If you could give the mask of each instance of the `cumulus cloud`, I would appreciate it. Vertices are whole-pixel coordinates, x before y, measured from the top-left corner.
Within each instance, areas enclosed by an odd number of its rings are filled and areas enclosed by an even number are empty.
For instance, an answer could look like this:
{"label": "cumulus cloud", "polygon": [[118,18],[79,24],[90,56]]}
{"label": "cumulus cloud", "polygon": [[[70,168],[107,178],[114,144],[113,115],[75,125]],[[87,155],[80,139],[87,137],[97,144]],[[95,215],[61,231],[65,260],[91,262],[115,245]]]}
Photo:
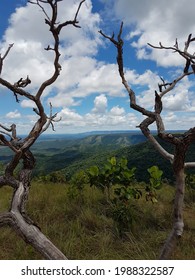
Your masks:
{"label": "cumulus cloud", "polygon": [[[186,77],[178,83],[173,90],[172,90],[164,96],[163,96],[162,100],[163,104],[163,110],[168,111],[180,111],[184,112],[193,111],[194,106],[193,99],[193,92],[191,92],[191,89],[194,85],[188,77]],[[146,87],[147,87],[147,89],[143,89],[137,97],[137,103],[142,106],[148,109],[152,110],[154,106],[155,102],[155,90],[158,90],[158,83],[161,83],[160,77],[156,74],[151,72],[152,71],[146,71],[144,74],[139,76],[137,80],[138,81],[140,81],[140,86],[141,84]]]}
{"label": "cumulus cloud", "polygon": [[62,121],[58,123],[55,124],[55,130],[58,132],[72,132],[76,131],[78,132],[82,131],[103,130],[112,130],[135,129],[136,125],[139,123],[138,118],[134,114],[132,115],[124,113],[123,115],[113,115],[115,114],[108,112],[103,113],[105,114],[97,114],[93,112],[88,113],[84,115],[80,115],[72,110],[68,109],[66,112],[66,118],[62,111],[60,114],[62,117]]}
{"label": "cumulus cloud", "polygon": [[185,88],[182,92],[182,90],[177,92],[178,93],[172,94],[170,95],[165,97],[163,101],[164,106],[164,110],[165,109],[172,111],[186,111],[188,107],[187,104],[189,103],[188,98],[187,92]]}
{"label": "cumulus cloud", "polygon": [[120,116],[124,114],[125,113],[124,108],[118,106],[114,106],[110,111],[110,115],[111,114],[115,116]]}
{"label": "cumulus cloud", "polygon": [[21,104],[21,107],[26,108],[35,108],[35,103],[33,101],[29,100],[22,100],[20,104]]}
{"label": "cumulus cloud", "polygon": [[53,107],[67,107],[76,106],[80,104],[80,101],[77,101],[77,102],[70,96],[69,96],[63,92],[59,92],[55,97],[48,98],[48,103],[51,103]]}
{"label": "cumulus cloud", "polygon": [[179,0],[181,1],[173,0],[172,1],[166,0],[162,1],[150,0],[141,0],[137,1],[131,0],[101,0],[108,6],[109,12],[113,11],[115,18],[124,21],[125,26],[129,25],[129,34],[126,38],[132,39],[133,46],[137,49],[137,56],[141,59],[154,59],[159,65],[166,66],[176,66],[181,65],[181,59],[178,59],[177,55],[171,53],[166,51],[161,52],[159,57],[159,50],[149,50],[147,43],[158,45],[159,41],[168,46],[173,46],[177,37],[181,43],[179,44],[182,46],[190,33],[195,29],[195,24],[193,19],[194,15],[194,12],[192,8],[194,4],[194,0]]}
{"label": "cumulus cloud", "polygon": [[89,112],[85,114],[78,114],[75,110],[67,108],[62,109],[58,115],[63,119],[61,121],[56,123],[55,126],[56,131],[72,132],[76,130],[78,132],[82,131],[101,130],[112,130],[135,129],[137,125],[142,121],[135,113],[127,113],[124,108],[118,105],[113,107],[108,111],[107,105],[107,101],[108,101],[107,97],[103,94],[94,97],[94,105],[93,109]]}
{"label": "cumulus cloud", "polygon": [[167,95],[163,98],[163,106],[165,110],[176,112],[174,111],[183,112],[193,111],[193,94],[190,90],[192,86],[193,88],[193,83],[186,77]]}
{"label": "cumulus cloud", "polygon": [[122,89],[123,89],[116,65],[114,64],[107,64],[97,63],[96,66],[91,73],[80,81],[79,86],[81,89],[87,88],[89,92],[106,92],[113,96],[120,96]]}
{"label": "cumulus cloud", "polygon": [[59,115],[61,119],[60,124],[60,126],[75,126],[75,127],[79,126],[83,126],[83,117],[74,111],[68,108],[64,108],[58,115]]}
{"label": "cumulus cloud", "polygon": [[163,118],[166,129],[173,130],[173,129],[178,130],[189,130],[190,127],[193,127],[193,125],[195,122],[195,118],[194,114],[184,114],[173,112],[169,112],[167,113],[163,113]]}
{"label": "cumulus cloud", "polygon": [[21,116],[20,112],[17,111],[19,110],[15,110],[15,111],[10,112],[6,114],[6,117],[9,119],[14,119],[21,118]]}
{"label": "cumulus cloud", "polygon": [[95,96],[94,104],[94,108],[93,111],[92,109],[93,113],[102,114],[106,112],[107,106],[107,99],[105,95],[103,94],[100,95],[96,97]]}

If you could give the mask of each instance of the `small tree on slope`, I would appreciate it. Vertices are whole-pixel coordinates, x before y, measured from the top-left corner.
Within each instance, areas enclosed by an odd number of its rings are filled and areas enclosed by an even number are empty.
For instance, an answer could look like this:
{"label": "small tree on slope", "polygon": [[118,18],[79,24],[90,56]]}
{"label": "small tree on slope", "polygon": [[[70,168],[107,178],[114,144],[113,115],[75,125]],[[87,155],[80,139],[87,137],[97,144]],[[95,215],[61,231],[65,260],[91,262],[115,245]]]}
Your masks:
{"label": "small tree on slope", "polygon": [[[142,132],[154,146],[158,150],[161,155],[172,163],[174,173],[176,182],[176,189],[174,205],[174,217],[172,230],[163,247],[160,254],[160,259],[169,259],[178,239],[182,236],[184,226],[183,217],[183,206],[185,186],[185,169],[191,167],[195,167],[195,162],[186,162],[185,157],[188,149],[191,143],[195,142],[195,127],[191,128],[182,135],[176,136],[170,133],[166,132],[163,120],[161,116],[163,108],[163,97],[169,93],[183,78],[190,75],[194,75],[195,71],[195,57],[194,53],[190,52],[189,48],[195,40],[192,36],[192,34],[189,35],[185,44],[184,51],[179,48],[177,40],[173,47],[166,47],[159,43],[159,46],[154,46],[149,44],[152,48],[161,49],[166,49],[174,52],[178,55],[182,56],[184,60],[184,68],[182,73],[177,78],[172,81],[167,83],[162,79],[162,83],[159,86],[159,90],[155,92],[155,97],[154,110],[150,111],[136,103],[136,94],[129,85],[125,77],[123,62],[123,45],[124,43],[122,39],[123,23],[121,23],[120,30],[116,40],[114,35],[109,37],[100,30],[100,34],[113,43],[117,49],[117,56],[118,70],[123,84],[129,95],[130,103],[130,107],[144,115],[145,118],[138,127],[140,128]],[[174,154],[171,154],[162,147],[157,140],[151,133],[149,127],[152,123],[156,125],[158,136],[160,138],[174,146]]]}
{"label": "small tree on slope", "polygon": [[[0,56],[0,84],[13,92],[17,103],[19,101],[18,97],[21,96],[35,103],[34,113],[38,115],[38,119],[27,136],[22,139],[17,136],[17,128],[15,123],[8,127],[0,123],[1,132],[0,133],[0,144],[7,147],[12,150],[14,154],[12,160],[7,164],[4,175],[0,176],[0,188],[7,185],[13,188],[13,195],[9,211],[0,214],[0,226],[11,226],[25,241],[29,243],[47,259],[66,259],[65,255],[43,234],[38,226],[27,216],[25,207],[28,198],[32,171],[35,165],[35,159],[30,149],[35,142],[42,133],[51,125],[53,129],[53,124],[56,120],[56,114],[52,114],[52,105],[50,105],[50,116],[46,115],[41,98],[46,88],[53,84],[57,79],[60,74],[61,67],[59,63],[60,54],[59,49],[59,37],[62,29],[71,25],[78,28],[79,27],[77,18],[82,4],[86,0],[80,1],[80,3],[73,19],[59,23],[58,18],[58,2],[63,0],[33,0],[28,2],[37,6],[41,9],[45,16],[45,22],[49,27],[54,43],[53,47],[49,46],[44,50],[53,52],[54,56],[53,62],[54,68],[52,75],[48,79],[43,82],[35,93],[30,93],[25,89],[31,82],[29,76],[25,79],[22,78],[13,84],[3,78],[2,71],[4,62],[14,44],[10,44],[7,50],[3,56]],[[13,172],[22,160],[23,164],[17,177]],[[47,12],[50,8],[50,14]]]}

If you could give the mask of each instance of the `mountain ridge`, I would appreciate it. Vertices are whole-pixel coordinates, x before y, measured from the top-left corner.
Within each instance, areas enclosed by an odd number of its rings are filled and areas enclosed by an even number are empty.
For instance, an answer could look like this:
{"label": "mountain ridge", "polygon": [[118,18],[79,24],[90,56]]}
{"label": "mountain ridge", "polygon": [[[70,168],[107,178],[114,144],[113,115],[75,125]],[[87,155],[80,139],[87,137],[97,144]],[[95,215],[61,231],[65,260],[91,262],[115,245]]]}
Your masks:
{"label": "mountain ridge", "polygon": [[[117,133],[115,130],[115,133],[101,134],[91,134],[83,138],[63,138],[63,136],[56,138],[51,138],[50,136],[46,139],[42,139],[34,144],[31,149],[36,159],[36,166],[33,174],[37,176],[42,175],[46,175],[52,172],[59,171],[70,175],[81,169],[86,169],[93,165],[98,165],[100,166],[105,163],[108,158],[114,156],[119,157],[123,156],[127,158],[130,167],[137,167],[137,176],[139,180],[143,180],[147,179],[147,168],[153,165],[158,165],[164,172],[164,174],[168,179],[173,180],[172,168],[169,162],[164,159],[154,148],[151,143],[150,144],[142,133],[137,133],[129,132]],[[3,147],[0,147],[0,161],[5,164],[11,159],[11,152]],[[190,145],[192,146],[187,156],[188,160],[193,161],[195,158],[195,145]],[[162,145],[171,152],[173,153],[171,145],[159,140]]]}

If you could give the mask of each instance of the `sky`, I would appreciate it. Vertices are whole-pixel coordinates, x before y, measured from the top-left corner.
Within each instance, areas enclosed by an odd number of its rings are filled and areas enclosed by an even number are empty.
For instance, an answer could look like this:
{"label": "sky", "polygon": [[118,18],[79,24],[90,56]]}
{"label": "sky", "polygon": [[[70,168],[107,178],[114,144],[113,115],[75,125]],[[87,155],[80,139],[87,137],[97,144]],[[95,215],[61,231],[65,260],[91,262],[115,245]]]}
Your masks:
{"label": "sky", "polygon": [[[176,53],[150,48],[147,43],[158,45],[160,41],[166,46],[174,46],[176,37],[182,49],[189,34],[195,35],[194,6],[194,0],[163,0],[159,1],[153,0],[86,0],[82,6],[78,18],[81,29],[70,26],[63,29],[60,39],[60,62],[62,70],[58,80],[43,93],[42,101],[46,111],[49,115],[49,103],[53,105],[53,113],[57,113],[61,121],[55,123],[55,133],[76,133],[89,131],[116,130],[136,130],[143,118],[141,114],[130,108],[128,95],[121,82],[116,63],[116,48],[109,42],[102,37],[98,31],[101,30],[108,35],[117,34],[122,20],[124,24],[123,36],[124,42],[124,62],[126,79],[136,94],[138,104],[151,110],[154,105],[154,95],[161,77],[167,82],[171,82],[181,74],[186,62]],[[44,22],[45,16],[39,7],[28,3],[24,0],[0,0],[0,52],[3,56],[9,44],[15,44],[4,61],[2,77],[13,84],[22,77],[30,76],[32,83],[25,88],[30,93],[34,94],[43,81],[47,79],[53,70],[52,53],[44,50],[48,45],[52,45],[52,37],[47,26]],[[186,130],[195,125],[195,105],[194,92],[195,86],[194,75],[182,80],[173,91],[163,98],[163,111],[162,115],[166,130]],[[17,126],[18,133],[25,134],[29,132],[37,119],[37,115],[33,111],[34,103],[19,96],[20,102],[16,103],[13,93],[0,85],[0,123],[8,127],[14,122]],[[73,19],[80,0],[64,0],[59,3],[59,22]],[[52,129],[48,129],[47,133],[51,133]],[[192,46],[190,51],[194,52]],[[156,129],[152,125],[151,129]]]}

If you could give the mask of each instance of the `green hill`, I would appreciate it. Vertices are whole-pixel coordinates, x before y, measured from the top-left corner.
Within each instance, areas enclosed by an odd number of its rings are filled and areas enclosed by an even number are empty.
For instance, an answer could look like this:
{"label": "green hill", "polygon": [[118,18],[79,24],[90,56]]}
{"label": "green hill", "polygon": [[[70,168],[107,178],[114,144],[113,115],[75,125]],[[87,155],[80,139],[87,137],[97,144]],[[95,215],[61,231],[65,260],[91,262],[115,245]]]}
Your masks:
{"label": "green hill", "polygon": [[[164,177],[165,177],[173,182],[173,174],[171,164],[160,155],[141,133],[136,132],[132,133],[122,132],[124,133],[92,134],[82,138],[76,138],[59,137],[55,139],[48,137],[49,138],[44,138],[33,145],[32,150],[36,158],[36,167],[33,174],[37,176],[42,175],[46,175],[49,173],[60,170],[64,175],[70,176],[77,171],[81,169],[85,169],[93,165],[101,166],[109,158],[113,156],[122,157],[126,157],[128,160],[129,167],[137,167],[136,177],[139,181],[143,181],[147,180],[148,173],[147,172],[147,168],[153,165],[158,165],[164,172]],[[10,160],[11,154],[9,150],[3,147],[0,147],[0,161],[6,163]],[[186,157],[188,161],[195,161],[195,144],[192,144]],[[173,147],[169,144],[160,141],[163,146],[168,150],[173,153]]]}
{"label": "green hill", "polygon": [[113,155],[118,149],[134,145],[141,142],[145,141],[145,137],[142,134],[120,133],[119,134],[93,135],[88,136],[82,139],[64,140],[42,141],[38,143],[33,146],[33,151],[36,157],[37,161],[36,169],[35,174],[43,173],[45,174],[62,169],[66,169],[66,172],[72,174],[77,170],[82,168],[86,168],[92,165],[97,164],[102,164],[109,157]]}
{"label": "green hill", "polygon": [[[147,180],[148,174],[146,169],[153,165],[158,165],[159,168],[163,170],[164,174],[164,178],[166,178],[171,181],[173,181],[174,177],[171,164],[168,160],[164,159],[158,151],[154,149],[153,145],[148,141],[141,143],[132,147],[127,147],[119,150],[117,154],[119,156],[124,155],[128,160],[129,167],[130,166],[136,166],[137,168],[137,178],[144,181]],[[195,144],[192,144],[190,147],[188,152],[186,156],[186,160],[189,161],[194,161],[195,159]],[[171,145],[160,140],[161,145],[167,150],[172,153],[174,153],[174,147]],[[195,173],[193,169],[187,171]]]}
{"label": "green hill", "polygon": [[[112,156],[120,157],[124,157],[128,159],[128,163],[129,167],[137,167],[136,173],[136,177],[138,181],[147,181],[148,177],[147,169],[154,165],[158,165],[160,169],[162,169],[164,173],[162,176],[172,182],[174,181],[174,177],[172,169],[171,163],[162,157],[157,150],[155,150],[153,146],[149,141],[146,141],[135,145],[131,145],[114,150],[108,150],[106,144],[103,150],[102,149],[97,153],[83,153],[79,158],[79,156],[66,167],[62,169],[64,173],[71,174],[75,172],[80,169],[85,169],[92,165],[96,165],[100,166],[105,163],[106,159]],[[187,161],[195,161],[195,144],[192,144],[190,147],[186,157]],[[160,140],[160,142],[163,146],[167,150],[172,153],[174,153],[174,147],[167,143],[165,143]],[[189,169],[188,172],[195,173],[195,169]]]}

